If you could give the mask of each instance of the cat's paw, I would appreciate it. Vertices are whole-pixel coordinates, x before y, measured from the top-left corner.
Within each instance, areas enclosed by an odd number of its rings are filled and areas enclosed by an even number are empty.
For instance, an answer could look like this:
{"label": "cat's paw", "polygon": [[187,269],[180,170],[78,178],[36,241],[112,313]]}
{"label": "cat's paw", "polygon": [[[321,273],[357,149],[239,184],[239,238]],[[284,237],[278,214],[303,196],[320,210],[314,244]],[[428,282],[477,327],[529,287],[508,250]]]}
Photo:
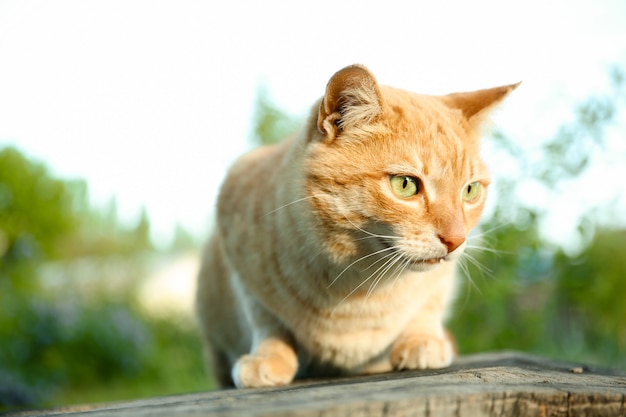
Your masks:
{"label": "cat's paw", "polygon": [[403,337],[394,344],[390,356],[391,363],[394,369],[399,370],[436,368],[442,368],[450,365],[455,355],[454,347],[451,341],[446,337],[439,337],[435,335],[424,334]]}
{"label": "cat's paw", "polygon": [[290,383],[294,379],[297,369],[297,362],[290,361],[279,355],[266,356],[248,355],[244,355],[238,360],[233,369],[232,373],[233,381],[238,388],[249,388],[268,387],[286,385]]}

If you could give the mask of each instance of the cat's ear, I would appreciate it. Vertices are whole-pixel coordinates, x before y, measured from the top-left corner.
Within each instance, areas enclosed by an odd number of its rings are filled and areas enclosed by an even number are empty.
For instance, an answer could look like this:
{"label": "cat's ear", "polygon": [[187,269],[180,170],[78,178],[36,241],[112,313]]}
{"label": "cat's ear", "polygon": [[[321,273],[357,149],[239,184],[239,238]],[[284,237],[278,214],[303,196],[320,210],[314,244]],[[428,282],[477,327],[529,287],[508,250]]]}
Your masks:
{"label": "cat's ear", "polygon": [[475,91],[471,92],[457,93],[450,94],[443,97],[444,102],[450,107],[460,110],[465,117],[469,120],[472,125],[477,126],[486,118],[490,111],[506,98],[511,92],[521,84],[519,81],[518,83],[509,85]]}
{"label": "cat's ear", "polygon": [[342,69],[333,75],[327,85],[325,94],[320,105],[317,123],[318,130],[329,139],[334,139],[342,130],[370,123],[374,121],[382,112],[382,100],[378,84],[372,73],[362,65],[352,65]]}

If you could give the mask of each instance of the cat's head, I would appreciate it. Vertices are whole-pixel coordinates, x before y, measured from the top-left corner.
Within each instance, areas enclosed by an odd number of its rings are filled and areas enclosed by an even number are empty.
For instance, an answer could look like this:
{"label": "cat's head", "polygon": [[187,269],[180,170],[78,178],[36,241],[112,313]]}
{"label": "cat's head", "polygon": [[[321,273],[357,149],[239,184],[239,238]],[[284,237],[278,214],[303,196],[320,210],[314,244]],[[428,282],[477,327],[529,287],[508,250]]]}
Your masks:
{"label": "cat's head", "polygon": [[330,79],[318,110],[311,120],[304,167],[305,192],[316,220],[316,230],[322,238],[328,253],[338,262],[346,262],[366,256],[371,261],[385,257],[399,266],[416,270],[429,270],[440,262],[456,258],[464,249],[467,235],[477,224],[484,206],[490,180],[488,171],[479,154],[479,132],[489,112],[515,88],[517,84],[465,93],[436,96],[420,95],[389,87],[379,85],[373,75],[363,66],[353,65],[340,70]]}

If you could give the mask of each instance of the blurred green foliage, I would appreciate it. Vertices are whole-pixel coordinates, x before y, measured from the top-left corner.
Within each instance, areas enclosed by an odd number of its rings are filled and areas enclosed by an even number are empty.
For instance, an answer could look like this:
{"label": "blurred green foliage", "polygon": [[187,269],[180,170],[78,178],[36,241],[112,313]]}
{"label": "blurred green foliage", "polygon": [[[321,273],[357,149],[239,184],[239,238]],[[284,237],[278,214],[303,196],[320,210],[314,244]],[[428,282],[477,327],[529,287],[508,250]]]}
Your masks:
{"label": "blurred green foliage", "polygon": [[[143,312],[137,300],[137,277],[144,274],[150,259],[164,255],[156,252],[150,238],[150,221],[145,209],[134,226],[120,223],[115,200],[102,210],[90,207],[85,182],[56,179],[43,165],[25,157],[15,148],[0,149],[0,409],[108,401],[202,390],[212,387],[204,372],[200,341],[191,319],[181,317],[155,318]],[[515,196],[518,178],[499,178],[494,185],[498,198],[494,214],[484,222],[481,236],[472,243],[462,267],[466,277],[450,326],[463,353],[499,349],[519,349],[539,354],[606,365],[626,369],[626,279],[626,230],[599,224],[590,212],[571,228],[580,230],[584,245],[575,255],[546,241],[541,229],[545,210],[527,206]],[[625,104],[623,72],[614,70],[612,94],[592,97],[574,109],[574,118],[543,144],[540,158],[531,158],[512,138],[501,132],[493,134],[493,143],[519,163],[522,177],[533,179],[550,190],[564,181],[574,181],[592,165],[594,156],[605,146],[605,132]],[[271,144],[296,131],[301,119],[288,115],[272,104],[265,89],[259,89],[254,125],[254,143]],[[177,225],[172,251],[197,249],[195,237]]]}
{"label": "blurred green foliage", "polygon": [[60,181],[51,177],[42,165],[30,162],[15,149],[6,148],[0,154],[0,251],[2,266],[15,266],[28,259],[54,258],[60,255],[62,244],[61,239],[76,232],[78,224],[75,218],[69,214],[80,209],[81,199],[84,195],[84,183]]}
{"label": "blurred green foliage", "polygon": [[255,108],[255,112],[253,118],[253,144],[257,145],[260,144],[268,145],[276,143],[297,132],[301,124],[301,119],[288,114],[283,111],[274,104],[269,97],[269,94],[265,86],[261,86],[257,93]]}
{"label": "blurred green foliage", "polygon": [[470,251],[471,261],[465,263],[466,276],[473,280],[466,283],[465,297],[461,296],[450,325],[462,352],[473,352],[494,349],[519,349],[544,355],[626,369],[626,306],[623,301],[626,294],[626,233],[623,215],[599,217],[602,207],[590,208],[571,229],[577,230],[584,244],[579,253],[571,253],[546,241],[541,229],[547,208],[529,207],[514,196],[520,178],[534,180],[551,192],[564,182],[575,188],[577,179],[584,175],[598,156],[606,157],[612,151],[606,148],[606,131],[612,128],[626,97],[625,76],[616,68],[611,72],[612,92],[591,97],[575,108],[573,121],[563,125],[553,137],[543,142],[541,156],[533,159],[512,139],[500,131],[493,136],[500,147],[514,157],[521,166],[518,177],[495,179],[499,197],[494,215],[483,224],[484,235],[491,243],[487,250]]}
{"label": "blurred green foliage", "polygon": [[[204,373],[199,339],[191,323],[152,318],[143,313],[135,300],[135,288],[144,271],[146,260],[156,256],[151,242],[148,214],[144,209],[135,225],[122,225],[118,218],[114,201],[102,212],[89,207],[86,184],[79,181],[67,181],[56,178],[41,164],[30,160],[13,148],[0,149],[0,410],[18,407],[84,403],[149,395],[160,395],[204,389],[211,386]],[[185,231],[180,228],[175,248],[188,243]]]}
{"label": "blurred green foliage", "polygon": [[496,243],[497,252],[470,252],[480,266],[469,263],[465,267],[472,282],[466,282],[449,325],[457,338],[461,352],[466,353],[502,349],[516,349],[553,357],[626,369],[626,313],[623,300],[626,289],[623,274],[626,269],[626,230],[600,229],[594,234],[594,238],[579,255],[569,256],[561,250],[547,247],[538,237],[537,223],[521,228],[511,225],[495,227],[490,233],[490,238]]}

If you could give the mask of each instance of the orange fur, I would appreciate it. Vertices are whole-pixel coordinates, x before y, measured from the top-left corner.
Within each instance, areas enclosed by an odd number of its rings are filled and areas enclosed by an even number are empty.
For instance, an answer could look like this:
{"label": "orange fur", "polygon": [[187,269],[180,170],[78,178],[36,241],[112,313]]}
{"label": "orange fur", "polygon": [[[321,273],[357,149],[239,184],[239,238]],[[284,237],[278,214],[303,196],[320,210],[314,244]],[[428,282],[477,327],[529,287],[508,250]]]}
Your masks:
{"label": "orange fur", "polygon": [[[380,85],[366,68],[355,64],[336,73],[329,82],[324,97],[316,105],[300,136],[273,146],[260,148],[243,156],[232,167],[222,187],[217,206],[217,227],[206,248],[198,283],[197,304],[199,321],[219,384],[253,387],[289,384],[296,376],[367,373],[404,369],[445,367],[454,357],[453,341],[443,326],[454,293],[456,261],[464,249],[467,233],[477,224],[484,204],[490,176],[479,156],[479,128],[489,111],[518,85],[438,97],[416,94]],[[391,184],[397,175],[397,188],[416,184],[415,193],[404,197]]]}

